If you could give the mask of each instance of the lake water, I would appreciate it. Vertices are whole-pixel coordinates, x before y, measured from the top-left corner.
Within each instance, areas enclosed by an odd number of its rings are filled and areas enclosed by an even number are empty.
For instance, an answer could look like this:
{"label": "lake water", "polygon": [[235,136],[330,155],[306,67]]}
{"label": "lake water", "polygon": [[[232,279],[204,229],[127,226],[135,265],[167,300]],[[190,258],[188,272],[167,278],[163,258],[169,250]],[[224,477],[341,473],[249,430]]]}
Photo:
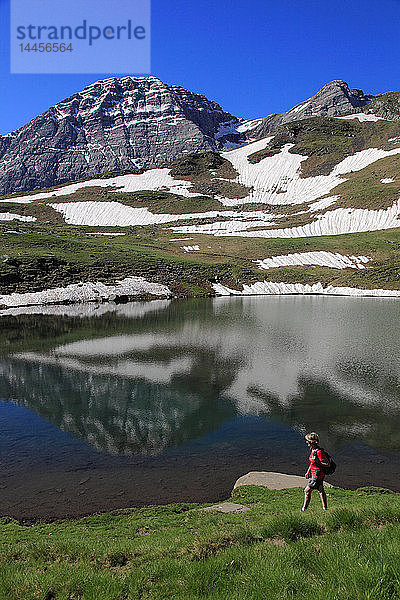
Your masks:
{"label": "lake water", "polygon": [[0,513],[28,519],[74,515],[129,506],[176,501],[216,501],[228,496],[236,479],[247,471],[261,470],[303,474],[308,466],[303,434],[315,430],[339,466],[331,482],[348,487],[378,485],[400,491],[400,399],[399,300],[386,299],[278,296],[146,302],[117,305],[35,308],[29,314],[3,313],[0,317],[0,448],[2,469],[0,475]]}

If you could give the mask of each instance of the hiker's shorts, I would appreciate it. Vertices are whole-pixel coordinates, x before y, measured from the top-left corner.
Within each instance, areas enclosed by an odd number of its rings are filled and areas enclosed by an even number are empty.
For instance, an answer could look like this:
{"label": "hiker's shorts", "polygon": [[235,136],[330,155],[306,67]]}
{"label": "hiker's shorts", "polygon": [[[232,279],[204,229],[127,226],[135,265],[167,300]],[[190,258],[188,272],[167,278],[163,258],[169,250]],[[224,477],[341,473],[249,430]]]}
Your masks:
{"label": "hiker's shorts", "polygon": [[318,478],[311,477],[307,485],[311,490],[316,489],[319,491],[322,491],[323,489],[323,478]]}

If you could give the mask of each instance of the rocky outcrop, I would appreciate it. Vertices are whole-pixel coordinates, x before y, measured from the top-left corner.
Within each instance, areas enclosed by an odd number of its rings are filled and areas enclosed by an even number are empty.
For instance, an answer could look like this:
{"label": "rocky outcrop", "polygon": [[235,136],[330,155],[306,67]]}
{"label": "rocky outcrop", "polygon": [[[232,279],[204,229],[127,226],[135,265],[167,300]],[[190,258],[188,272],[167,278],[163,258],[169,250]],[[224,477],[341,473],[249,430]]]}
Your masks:
{"label": "rocky outcrop", "polygon": [[297,105],[287,112],[280,114],[272,114],[261,120],[257,127],[253,128],[247,133],[248,137],[256,139],[266,136],[280,125],[290,122],[305,119],[310,117],[323,116],[334,117],[350,113],[363,107],[373,100],[374,96],[364,94],[363,90],[355,89],[350,89],[347,83],[341,80],[336,80],[327,84],[309,99]]}
{"label": "rocky outcrop", "polygon": [[180,87],[165,84],[155,77],[125,77],[107,79],[93,84],[54,106],[17,131],[0,138],[0,194],[40,189],[106,172],[123,170],[134,171],[143,168],[158,166],[184,154],[216,150],[224,145],[225,139],[241,135],[230,130],[240,121],[224,110],[216,103],[208,100],[205,96],[191,92]]}
{"label": "rocky outcrop", "polygon": [[363,110],[364,113],[369,114],[373,114],[381,118],[391,120],[400,120],[400,92],[389,92],[378,96],[367,106]]}

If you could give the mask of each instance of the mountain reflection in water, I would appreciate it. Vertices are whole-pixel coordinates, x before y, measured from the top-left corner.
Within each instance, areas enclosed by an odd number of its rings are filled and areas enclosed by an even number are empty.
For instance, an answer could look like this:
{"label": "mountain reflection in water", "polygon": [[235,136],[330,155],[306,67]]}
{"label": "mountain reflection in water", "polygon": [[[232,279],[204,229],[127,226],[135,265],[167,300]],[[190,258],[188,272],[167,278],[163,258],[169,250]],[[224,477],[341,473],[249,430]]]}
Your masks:
{"label": "mountain reflection in water", "polygon": [[96,313],[93,307],[75,309],[71,314],[64,306],[54,317],[47,308],[43,314],[25,314],[1,317],[0,397],[25,406],[63,430],[110,454],[159,454],[168,448],[181,445],[219,429],[224,422],[237,415],[257,415],[283,423],[298,431],[313,430],[319,431],[332,451],[355,439],[380,450],[400,451],[400,365],[398,319],[399,301],[387,299],[302,297],[248,297],[242,298],[141,303],[119,306],[105,305]]}

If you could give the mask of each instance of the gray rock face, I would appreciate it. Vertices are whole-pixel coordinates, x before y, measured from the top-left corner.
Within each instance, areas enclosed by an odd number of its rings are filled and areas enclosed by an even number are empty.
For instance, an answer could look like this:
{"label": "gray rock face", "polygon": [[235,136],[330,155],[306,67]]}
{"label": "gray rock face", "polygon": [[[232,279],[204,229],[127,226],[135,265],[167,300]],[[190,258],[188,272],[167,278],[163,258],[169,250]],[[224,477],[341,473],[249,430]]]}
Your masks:
{"label": "gray rock face", "polygon": [[0,194],[44,188],[109,171],[122,170],[133,170],[158,166],[184,154],[215,150],[223,146],[226,137],[222,132],[232,129],[240,121],[204,96],[179,87],[166,85],[155,77],[126,77],[106,79],[93,84],[56,105],[17,131],[0,138]]}
{"label": "gray rock face", "polygon": [[310,117],[323,116],[333,117],[347,114],[353,112],[361,112],[360,108],[364,106],[373,100],[375,96],[369,95],[365,95],[363,91],[358,89],[350,89],[347,83],[341,80],[336,80],[327,84],[311,98],[297,105],[287,112],[280,114],[272,114],[261,120],[257,127],[248,132],[248,137],[255,138],[260,138],[267,135],[280,125],[290,122],[305,119]]}
{"label": "gray rock face", "polygon": [[367,106],[362,110],[367,114],[372,114],[390,120],[400,120],[400,92],[389,92],[378,96]]}
{"label": "gray rock face", "polygon": [[243,121],[226,112],[216,103],[203,96],[179,87],[165,84],[155,77],[125,77],[120,79],[112,78],[97,82],[52,107],[20,129],[0,138],[0,195],[45,188],[111,171],[128,170],[156,167],[183,155],[236,147],[245,144],[247,139],[257,139],[267,135],[281,124],[314,116],[336,116],[358,110],[372,100],[373,96],[367,96],[360,90],[350,89],[345,81],[334,81],[324,86],[316,95],[283,114],[274,114],[256,121]]}

